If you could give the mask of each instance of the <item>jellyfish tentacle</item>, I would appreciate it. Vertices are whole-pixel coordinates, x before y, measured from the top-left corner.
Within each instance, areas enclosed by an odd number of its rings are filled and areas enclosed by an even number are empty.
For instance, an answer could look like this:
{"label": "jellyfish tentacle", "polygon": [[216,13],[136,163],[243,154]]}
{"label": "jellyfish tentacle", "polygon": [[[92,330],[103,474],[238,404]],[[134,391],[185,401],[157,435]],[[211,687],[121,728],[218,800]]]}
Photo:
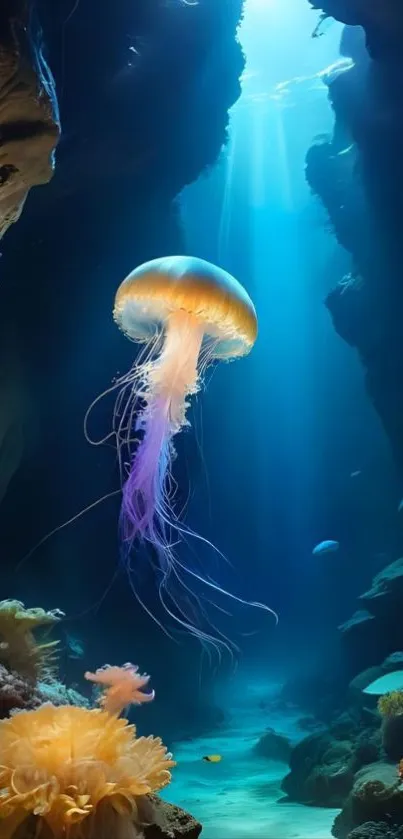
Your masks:
{"label": "jellyfish tentacle", "polygon": [[[123,487],[123,497],[120,521],[120,530],[126,549],[130,549],[137,538],[151,542],[157,549],[167,548],[167,533],[172,521],[170,510],[170,465],[173,453],[172,438],[186,423],[187,396],[198,390],[198,361],[203,338],[203,330],[194,317],[180,310],[172,314],[167,322],[164,344],[158,358],[145,364],[142,371],[143,386],[140,398],[146,399],[146,403],[137,420],[136,430],[143,432],[143,438],[139,443],[131,462],[128,475]],[[138,402],[138,391],[133,401]]]}

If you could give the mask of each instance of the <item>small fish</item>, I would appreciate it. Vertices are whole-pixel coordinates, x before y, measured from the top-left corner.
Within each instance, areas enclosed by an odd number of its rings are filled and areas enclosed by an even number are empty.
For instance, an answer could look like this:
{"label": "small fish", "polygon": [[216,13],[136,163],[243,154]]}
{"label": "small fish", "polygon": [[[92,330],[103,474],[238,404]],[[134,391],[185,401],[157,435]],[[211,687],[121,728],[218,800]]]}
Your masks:
{"label": "small fish", "polygon": [[343,149],[337,153],[337,155],[338,157],[346,155],[355,148],[354,143],[353,143]]}
{"label": "small fish", "polygon": [[354,478],[360,476],[361,474],[361,470],[355,470],[357,471],[352,471],[350,474],[350,478]]}
{"label": "small fish", "polygon": [[213,755],[208,755],[203,757],[202,760],[206,762],[217,763],[221,762],[222,758],[222,756],[218,754],[211,754]]}
{"label": "small fish", "polygon": [[332,540],[325,540],[316,545],[313,550],[313,555],[318,555],[324,553],[336,552],[339,548],[339,542]]}
{"label": "small fish", "polygon": [[75,659],[81,659],[84,655],[84,647],[82,642],[78,638],[73,636],[68,633],[65,633],[67,654],[68,658]]}
{"label": "small fish", "polygon": [[402,499],[399,504],[398,507],[398,513],[401,513],[403,510],[403,499]]}

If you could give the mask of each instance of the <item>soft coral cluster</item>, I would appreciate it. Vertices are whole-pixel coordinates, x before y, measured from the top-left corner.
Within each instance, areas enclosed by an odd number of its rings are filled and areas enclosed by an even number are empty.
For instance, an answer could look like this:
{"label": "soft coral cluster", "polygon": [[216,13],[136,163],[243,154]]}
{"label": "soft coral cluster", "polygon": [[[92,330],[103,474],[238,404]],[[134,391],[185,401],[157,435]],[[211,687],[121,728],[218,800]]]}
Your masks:
{"label": "soft coral cluster", "polygon": [[0,839],[12,839],[17,829],[33,816],[36,820],[35,839],[85,839],[95,836],[99,839],[110,839],[114,836],[124,839],[134,839],[137,835],[137,798],[159,790],[170,782],[170,768],[175,764],[159,738],[136,738],[136,729],[125,721],[102,710],[71,707],[57,707],[47,704],[35,711],[22,712],[0,723],[0,751],[1,757],[0,784],[2,788],[0,799]]}
{"label": "soft coral cluster", "polygon": [[151,676],[138,674],[138,667],[130,663],[127,663],[121,667],[105,665],[104,667],[97,669],[95,673],[86,672],[84,676],[87,680],[104,688],[104,692],[98,701],[102,708],[112,715],[121,713],[127,706],[143,704],[154,700],[156,692],[144,693],[142,689],[148,685]]}
{"label": "soft coral cluster", "polygon": [[[10,717],[0,720],[0,839],[29,838],[44,839],[135,839],[144,836],[140,824],[146,810],[154,805],[144,797],[163,788],[170,780],[170,769],[175,763],[158,737],[137,738],[135,728],[119,717],[123,710],[133,704],[137,705],[154,700],[154,691],[144,692],[151,677],[139,673],[137,665],[126,664],[121,667],[107,665],[84,676],[104,691],[98,701],[100,709],[84,707],[81,697],[50,677],[47,665],[56,645],[53,641],[37,642],[32,631],[39,626],[50,626],[61,617],[61,613],[27,609],[17,601],[2,601],[0,605],[0,663],[2,653],[7,662],[0,665],[0,717]],[[47,674],[47,682],[38,681],[39,674]]]}
{"label": "soft coral cluster", "polygon": [[8,670],[16,672],[24,677],[33,681],[52,672],[58,641],[45,638],[38,639],[36,632],[51,629],[63,617],[63,613],[58,610],[46,611],[40,608],[27,608],[18,600],[2,600],[0,604],[0,661]]}

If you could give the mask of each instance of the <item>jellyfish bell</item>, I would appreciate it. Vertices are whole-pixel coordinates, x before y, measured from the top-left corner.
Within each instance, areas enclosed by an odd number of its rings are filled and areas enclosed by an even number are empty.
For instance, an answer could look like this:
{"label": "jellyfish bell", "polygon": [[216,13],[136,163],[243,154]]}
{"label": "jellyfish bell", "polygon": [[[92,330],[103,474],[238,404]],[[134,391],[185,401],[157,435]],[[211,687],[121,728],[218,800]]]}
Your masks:
{"label": "jellyfish bell", "polygon": [[197,392],[200,382],[200,374],[213,359],[230,359],[244,355],[252,348],[257,334],[257,318],[253,304],[243,287],[228,273],[201,259],[178,256],[153,260],[134,270],[119,287],[115,298],[114,319],[125,335],[133,341],[146,344],[147,349],[137,369],[134,395],[142,397],[144,404],[137,421],[144,434],[131,463],[128,477],[124,484],[121,524],[124,541],[130,544],[138,537],[150,541],[157,547],[163,547],[167,526],[173,519],[168,507],[166,488],[173,437],[187,423],[186,414],[189,396]]}
{"label": "jellyfish bell", "polygon": [[251,604],[228,592],[210,578],[195,561],[181,561],[172,546],[172,531],[179,535],[192,533],[178,518],[174,510],[171,468],[174,436],[188,423],[186,416],[190,396],[198,391],[206,367],[214,360],[229,360],[246,355],[252,348],[257,336],[257,317],[252,301],[240,283],[225,271],[202,259],[184,256],[172,256],[153,260],[138,267],[122,282],[116,293],[113,316],[118,326],[130,340],[142,346],[131,370],[116,383],[119,390],[114,413],[114,427],[122,479],[122,499],[119,530],[124,560],[134,592],[148,612],[147,606],[141,598],[133,578],[136,568],[135,543],[148,542],[153,548],[152,566],[157,580],[159,600],[172,619],[204,641],[217,640],[217,635],[201,628],[206,614],[202,602],[204,596],[194,593],[193,582],[209,591],[203,602],[210,602],[215,593],[246,605],[259,606],[277,617],[270,608],[257,603]]}

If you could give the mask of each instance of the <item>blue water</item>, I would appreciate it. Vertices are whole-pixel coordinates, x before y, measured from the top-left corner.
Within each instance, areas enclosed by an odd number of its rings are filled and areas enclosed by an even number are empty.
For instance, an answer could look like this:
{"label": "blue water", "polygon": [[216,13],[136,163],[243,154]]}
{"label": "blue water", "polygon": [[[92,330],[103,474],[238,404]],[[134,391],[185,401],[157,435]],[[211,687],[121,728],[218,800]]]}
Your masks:
{"label": "blue water", "polygon": [[[238,35],[246,58],[241,96],[231,110],[227,142],[217,162],[177,197],[178,226],[164,232],[167,242],[180,240],[186,253],[211,261],[238,278],[256,306],[260,333],[251,354],[230,364],[220,363],[209,369],[188,413],[190,425],[178,439],[174,475],[186,526],[207,541],[186,537],[179,555],[243,600],[263,602],[280,617],[232,602],[229,614],[214,612],[217,625],[239,646],[239,656],[222,655],[183,632],[171,636],[161,631],[165,616],[156,592],[154,556],[139,552],[133,575],[158,619],[157,623],[136,602],[119,562],[118,538],[119,492],[114,447],[90,448],[83,434],[83,418],[90,402],[132,364],[136,350],[117,331],[111,315],[115,287],[132,267],[133,236],[143,259],[157,257],[155,240],[144,235],[143,218],[128,204],[116,211],[116,195],[105,202],[111,246],[104,261],[95,233],[82,235],[68,265],[68,275],[92,280],[70,286],[61,266],[62,282],[46,292],[31,284],[38,319],[31,319],[28,303],[19,323],[27,364],[26,440],[28,453],[5,495],[0,522],[4,535],[3,597],[18,597],[29,605],[63,609],[67,616],[61,632],[60,678],[84,692],[83,669],[132,661],[151,674],[156,701],[130,714],[140,733],[162,735],[178,763],[164,798],[189,810],[203,825],[203,839],[250,839],[260,833],[264,839],[329,839],[337,808],[304,807],[289,800],[280,804],[287,761],[257,757],[252,749],[269,726],[296,746],[315,725],[328,725],[328,719],[309,719],[301,689],[300,704],[281,693],[284,685],[318,672],[320,694],[323,661],[338,674],[336,628],[356,610],[357,598],[380,568],[395,559],[400,537],[396,475],[383,429],[366,393],[360,360],[334,329],[323,299],[350,267],[349,258],[336,241],[322,207],[305,179],[305,156],[315,137],[331,134],[335,123],[322,71],[340,58],[341,26],[332,22],[319,37],[311,38],[319,17],[303,0],[247,0]],[[60,258],[51,230],[43,234],[51,255],[43,254],[40,212],[28,255],[40,276]],[[90,434],[102,439],[110,427],[112,404],[108,399],[95,412]],[[11,267],[23,233],[29,241],[23,218],[4,251]],[[76,207],[67,201],[56,220],[60,228]],[[155,228],[165,223],[152,201],[143,214],[155,214]],[[210,754],[221,756],[217,763],[202,760]],[[314,550],[331,539],[330,550]]]}

